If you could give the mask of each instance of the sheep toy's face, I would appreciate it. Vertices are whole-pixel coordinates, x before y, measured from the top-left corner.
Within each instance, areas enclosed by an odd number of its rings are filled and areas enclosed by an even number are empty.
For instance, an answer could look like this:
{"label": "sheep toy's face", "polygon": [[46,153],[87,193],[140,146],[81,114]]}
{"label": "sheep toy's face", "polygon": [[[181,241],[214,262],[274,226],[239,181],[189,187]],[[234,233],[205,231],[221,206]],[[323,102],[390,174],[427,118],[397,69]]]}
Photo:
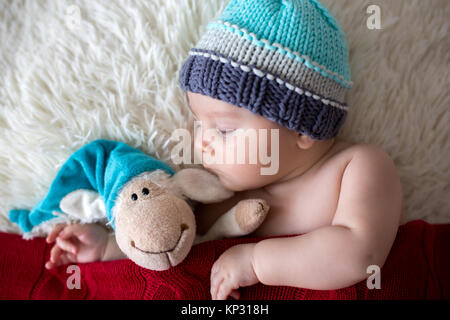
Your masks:
{"label": "sheep toy's face", "polygon": [[176,195],[160,187],[147,177],[133,179],[124,186],[114,207],[116,238],[119,248],[132,260],[140,266],[148,269],[162,271],[178,264],[186,257],[192,247],[196,232],[195,217],[188,203]]}

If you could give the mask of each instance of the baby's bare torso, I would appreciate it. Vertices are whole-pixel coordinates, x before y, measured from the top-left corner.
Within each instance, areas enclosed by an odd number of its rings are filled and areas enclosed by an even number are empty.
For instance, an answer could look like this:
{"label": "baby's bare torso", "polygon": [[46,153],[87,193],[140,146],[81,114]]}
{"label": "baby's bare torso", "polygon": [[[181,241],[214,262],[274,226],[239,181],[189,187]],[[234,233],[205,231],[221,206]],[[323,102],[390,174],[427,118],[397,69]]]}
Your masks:
{"label": "baby's bare torso", "polygon": [[260,227],[250,235],[257,236],[269,236],[303,234],[324,226],[331,224],[337,208],[343,174],[347,165],[351,161],[353,153],[361,146],[357,144],[352,144],[342,141],[336,141],[331,150],[304,174],[291,180],[270,186],[270,193],[263,188],[236,193],[234,197],[219,204],[202,205],[196,212],[199,233],[203,234],[219,216],[227,211],[241,199],[258,198],[266,199],[270,206],[270,210],[266,219]]}
{"label": "baby's bare torso", "polygon": [[276,185],[271,188],[270,194],[261,189],[249,191],[245,196],[249,198],[254,198],[261,197],[267,200],[270,205],[270,210],[265,222],[251,235],[260,236],[268,236],[298,234],[306,233],[323,226],[330,225],[336,211],[339,195],[341,180],[346,166],[352,157],[352,152],[358,147],[349,143],[337,141],[330,152],[305,173],[301,176]]}

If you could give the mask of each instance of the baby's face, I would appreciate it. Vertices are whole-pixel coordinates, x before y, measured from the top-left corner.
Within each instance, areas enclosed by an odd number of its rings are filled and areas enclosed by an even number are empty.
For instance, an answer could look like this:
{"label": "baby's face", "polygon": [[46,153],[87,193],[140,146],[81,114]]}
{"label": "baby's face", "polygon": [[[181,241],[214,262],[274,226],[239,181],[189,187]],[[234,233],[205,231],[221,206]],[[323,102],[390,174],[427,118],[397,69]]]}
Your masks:
{"label": "baby's face", "polygon": [[[226,188],[235,191],[240,191],[259,188],[272,183],[289,173],[295,165],[292,161],[292,153],[297,151],[296,143],[298,134],[244,108],[238,107],[216,99],[196,93],[187,92],[189,104],[197,124],[194,146],[196,155],[201,159],[204,167],[216,174]],[[206,161],[205,157],[215,158],[221,151],[224,161],[211,161]],[[248,134],[249,130],[255,132],[256,142],[250,146],[250,139]],[[261,152],[270,158],[270,163],[261,163]],[[244,150],[244,164],[237,162],[237,157]],[[268,168],[272,167],[269,174],[261,174],[261,168]],[[278,129],[278,136],[270,137],[272,129]],[[226,161],[226,154],[234,155],[234,161]],[[239,135],[245,142],[245,148],[239,148],[244,143],[239,143]],[[205,133],[206,131],[215,133],[214,137]],[[251,153],[256,161],[251,161]],[[266,133],[258,129],[267,129]],[[260,139],[265,135],[266,139]]]}

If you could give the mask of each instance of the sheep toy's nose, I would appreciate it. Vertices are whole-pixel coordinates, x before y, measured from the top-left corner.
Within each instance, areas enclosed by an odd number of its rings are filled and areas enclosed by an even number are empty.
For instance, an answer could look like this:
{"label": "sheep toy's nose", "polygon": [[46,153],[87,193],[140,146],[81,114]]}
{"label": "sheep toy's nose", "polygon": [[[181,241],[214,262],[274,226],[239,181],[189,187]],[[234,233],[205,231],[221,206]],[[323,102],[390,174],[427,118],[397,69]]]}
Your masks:
{"label": "sheep toy's nose", "polygon": [[126,224],[126,228],[129,230],[131,245],[143,251],[154,252],[160,252],[169,250],[177,244],[183,230],[182,225],[185,225],[183,218],[177,207],[173,203],[172,197],[165,195],[161,195],[153,198],[137,197],[124,212],[126,212],[126,219],[122,219]]}

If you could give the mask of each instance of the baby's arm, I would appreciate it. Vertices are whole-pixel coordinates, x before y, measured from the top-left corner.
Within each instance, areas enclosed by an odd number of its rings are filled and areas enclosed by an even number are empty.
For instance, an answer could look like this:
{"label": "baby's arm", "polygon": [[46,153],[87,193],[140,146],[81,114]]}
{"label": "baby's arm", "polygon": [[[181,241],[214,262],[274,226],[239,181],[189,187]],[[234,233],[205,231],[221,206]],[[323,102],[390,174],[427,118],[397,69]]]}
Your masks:
{"label": "baby's arm", "polygon": [[104,253],[101,260],[104,261],[117,260],[124,259],[128,259],[128,258],[122,251],[118,246],[116,241],[115,234],[109,234],[108,239]]}
{"label": "baby's arm", "polygon": [[367,145],[361,148],[347,165],[342,178],[340,195],[334,218],[331,225],[320,228],[301,236],[267,239],[257,243],[251,243],[234,246],[225,251],[214,264],[211,273],[211,294],[213,299],[225,299],[229,296],[239,298],[238,288],[252,285],[258,282],[268,285],[280,285],[322,290],[331,290],[351,286],[367,278],[367,266],[374,265],[383,266],[396,236],[402,210],[402,190],[395,166],[389,156],[380,149],[374,146]]}
{"label": "baby's arm", "polygon": [[402,190],[395,166],[387,154],[375,146],[367,145],[357,152],[347,166],[343,175],[339,200],[335,216],[330,226],[323,227],[301,236],[287,238],[267,239],[256,244],[253,251],[253,265],[256,276],[261,283],[269,285],[282,285],[322,290],[331,290],[350,286],[367,278],[367,266],[374,265],[383,266],[396,236],[402,209]]}

